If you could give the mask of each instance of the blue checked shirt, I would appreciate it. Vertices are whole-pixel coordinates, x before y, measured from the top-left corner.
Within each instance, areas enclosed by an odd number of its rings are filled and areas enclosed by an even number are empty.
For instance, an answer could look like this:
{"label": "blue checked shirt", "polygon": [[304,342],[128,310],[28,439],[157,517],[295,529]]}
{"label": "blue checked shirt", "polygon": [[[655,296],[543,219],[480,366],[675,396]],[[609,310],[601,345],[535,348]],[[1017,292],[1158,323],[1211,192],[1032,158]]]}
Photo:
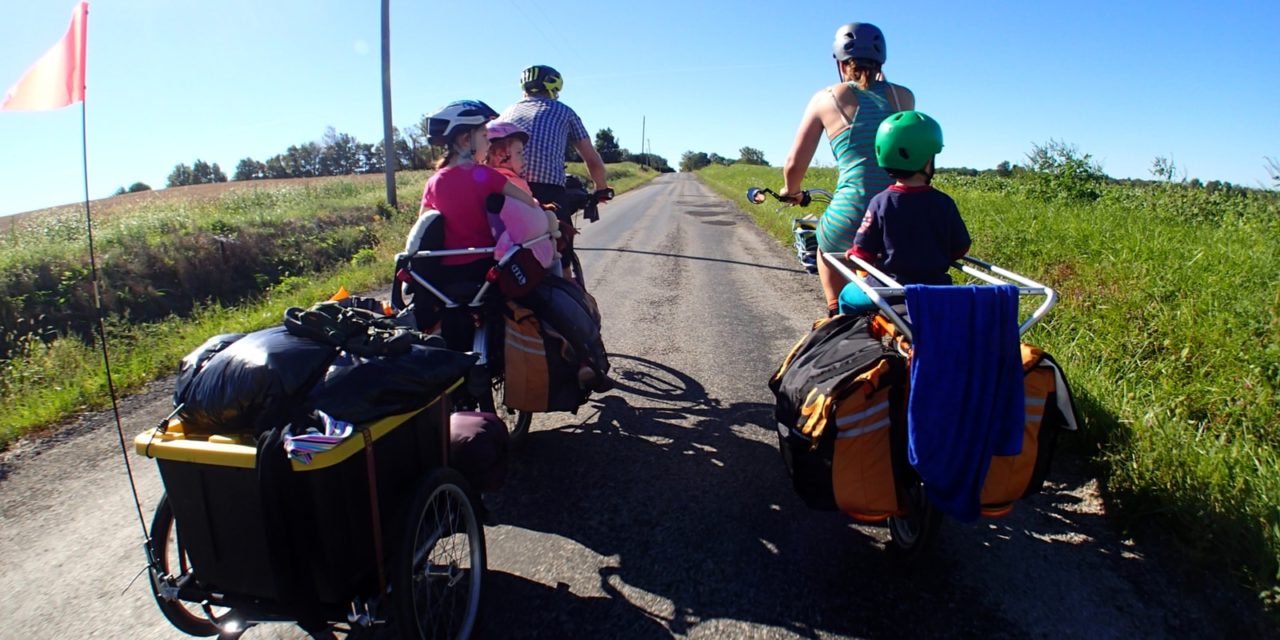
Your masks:
{"label": "blue checked shirt", "polygon": [[529,182],[563,185],[565,181],[565,156],[566,144],[589,138],[588,132],[573,109],[561,102],[543,97],[526,97],[507,108],[498,119],[515,124],[529,133],[530,139],[525,151],[525,179]]}

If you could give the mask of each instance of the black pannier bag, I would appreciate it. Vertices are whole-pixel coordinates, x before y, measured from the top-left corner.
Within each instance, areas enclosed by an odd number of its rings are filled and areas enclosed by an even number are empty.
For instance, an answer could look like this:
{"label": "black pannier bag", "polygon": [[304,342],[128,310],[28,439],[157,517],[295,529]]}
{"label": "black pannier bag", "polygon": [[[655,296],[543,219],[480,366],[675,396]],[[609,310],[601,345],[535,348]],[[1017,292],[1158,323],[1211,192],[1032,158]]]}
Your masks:
{"label": "black pannier bag", "polygon": [[775,413],[780,439],[780,448],[797,494],[813,509],[843,511],[860,520],[877,521],[900,512],[895,477],[908,477],[909,470],[895,468],[905,462],[906,359],[870,332],[869,317],[844,315],[820,321],[793,349],[768,384],[776,397]]}

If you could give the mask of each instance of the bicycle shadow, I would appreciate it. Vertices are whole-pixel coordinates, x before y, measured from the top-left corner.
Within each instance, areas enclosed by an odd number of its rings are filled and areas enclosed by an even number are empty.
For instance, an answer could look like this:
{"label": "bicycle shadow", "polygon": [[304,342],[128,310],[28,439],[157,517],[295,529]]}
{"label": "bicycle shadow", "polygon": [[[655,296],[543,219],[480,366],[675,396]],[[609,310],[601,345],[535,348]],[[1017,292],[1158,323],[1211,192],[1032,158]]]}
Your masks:
{"label": "bicycle shadow", "polygon": [[[596,638],[619,637],[646,639],[651,638],[669,638],[670,634],[663,625],[624,601],[605,596],[583,596],[575,594],[567,583],[561,582],[550,586],[499,570],[490,570],[486,575],[487,616],[481,618],[475,636],[485,638]],[[518,603],[520,609],[538,613],[534,615],[515,614],[511,603]],[[519,625],[510,625],[512,620],[520,620]],[[497,615],[499,609],[503,615]]]}
{"label": "bicycle shadow", "polygon": [[[760,402],[722,403],[687,374],[641,358],[613,356],[617,390],[585,407],[578,421],[552,429],[535,429],[515,461],[505,490],[493,500],[500,524],[569,539],[592,552],[578,557],[594,564],[595,581],[591,589],[661,625],[668,635],[713,629],[723,621],[744,622],[760,630],[777,627],[808,638],[833,633],[873,637],[901,637],[901,620],[944,601],[960,603],[954,615],[936,615],[916,625],[921,635],[955,635],[957,629],[986,630],[1006,628],[1006,621],[980,608],[981,594],[954,584],[952,563],[944,558],[906,572],[884,551],[882,530],[853,526],[845,515],[810,511],[795,496],[774,442],[773,405]],[[495,591],[511,619],[544,619],[549,613]],[[562,602],[569,610],[554,612],[555,620],[575,621],[598,614],[599,604]],[[648,637],[643,634],[601,623],[606,637]],[[565,564],[564,550],[535,548],[527,553],[553,555]],[[559,629],[547,628],[548,637],[560,636]],[[857,585],[876,584],[864,593]],[[839,596],[856,591],[857,599]]]}

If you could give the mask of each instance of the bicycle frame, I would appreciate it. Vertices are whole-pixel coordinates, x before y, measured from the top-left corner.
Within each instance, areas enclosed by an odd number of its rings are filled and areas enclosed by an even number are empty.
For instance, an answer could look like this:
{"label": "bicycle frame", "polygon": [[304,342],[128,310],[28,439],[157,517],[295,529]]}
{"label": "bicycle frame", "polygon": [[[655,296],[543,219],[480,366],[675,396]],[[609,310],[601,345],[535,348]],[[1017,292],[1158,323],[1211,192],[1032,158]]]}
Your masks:
{"label": "bicycle frame", "polygon": [[[411,261],[417,258],[440,258],[452,256],[481,255],[492,255],[497,247],[482,247],[478,248],[431,250],[425,250],[412,253],[403,252],[396,255],[394,263],[406,265],[397,271],[397,281],[404,282],[411,280],[433,295],[448,309],[456,309],[464,306],[473,310],[481,308],[487,295],[494,285],[494,281],[487,278],[469,302],[461,303],[446,294],[421,275],[413,271]],[[481,322],[474,333],[472,351],[480,356],[478,364],[487,364],[487,324]],[[494,269],[504,267],[525,244],[531,244],[551,238],[548,232],[522,244],[514,244],[498,262]],[[416,303],[411,303],[402,309],[397,310],[403,313],[411,311]]]}
{"label": "bicycle frame", "polygon": [[[884,297],[889,296],[905,296],[905,287],[865,260],[854,256],[823,254],[829,265],[862,290],[885,316],[893,323],[908,341],[912,340],[911,324],[895,311]],[[1058,295],[1052,288],[1019,274],[973,257],[965,256],[951,266],[966,274],[990,284],[997,285],[1011,284],[1010,280],[1018,285],[1019,296],[1044,296],[1044,300],[1019,327],[1019,336],[1023,335],[1042,319],[1057,303]],[[888,286],[873,287],[851,269],[848,262],[853,263],[857,268],[867,272]]]}

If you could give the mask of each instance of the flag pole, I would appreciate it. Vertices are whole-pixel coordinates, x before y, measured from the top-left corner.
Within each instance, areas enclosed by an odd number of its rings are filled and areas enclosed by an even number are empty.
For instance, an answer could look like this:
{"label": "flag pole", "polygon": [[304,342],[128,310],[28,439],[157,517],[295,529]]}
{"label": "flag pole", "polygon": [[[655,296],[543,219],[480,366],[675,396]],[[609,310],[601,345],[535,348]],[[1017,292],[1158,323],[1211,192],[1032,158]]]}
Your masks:
{"label": "flag pole", "polygon": [[124,436],[117,395],[111,371],[108,346],[105,331],[94,245],[89,190],[87,151],[87,96],[81,101],[82,123],[82,168],[84,187],[84,204],[90,266],[90,276],[96,319],[96,328],[101,349],[106,380],[120,445],[139,522],[142,528],[144,539],[150,540],[130,462]]}

